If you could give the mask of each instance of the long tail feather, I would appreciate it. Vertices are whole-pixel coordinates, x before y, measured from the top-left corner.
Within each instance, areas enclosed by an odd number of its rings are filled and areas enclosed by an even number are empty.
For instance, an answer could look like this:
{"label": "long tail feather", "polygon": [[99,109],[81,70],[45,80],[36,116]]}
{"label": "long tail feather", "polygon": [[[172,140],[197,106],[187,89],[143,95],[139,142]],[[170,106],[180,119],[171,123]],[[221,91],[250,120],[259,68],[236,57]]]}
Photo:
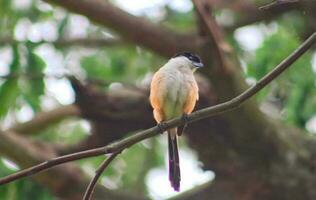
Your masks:
{"label": "long tail feather", "polygon": [[174,189],[175,191],[179,191],[180,189],[180,182],[181,178],[180,173],[179,158],[177,140],[177,128],[173,128],[173,129],[168,130],[168,140],[169,160],[169,178],[171,185]]}

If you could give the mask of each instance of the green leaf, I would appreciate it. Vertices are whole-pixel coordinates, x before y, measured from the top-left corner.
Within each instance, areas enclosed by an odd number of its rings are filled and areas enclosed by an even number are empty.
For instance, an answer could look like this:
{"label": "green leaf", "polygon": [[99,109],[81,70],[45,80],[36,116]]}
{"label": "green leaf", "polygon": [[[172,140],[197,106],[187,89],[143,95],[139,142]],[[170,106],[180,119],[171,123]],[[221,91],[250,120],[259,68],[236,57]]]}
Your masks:
{"label": "green leaf", "polygon": [[60,22],[58,25],[58,32],[57,30],[59,37],[59,38],[63,38],[64,33],[68,23],[69,19],[69,15],[67,14]]}
{"label": "green leaf", "polygon": [[13,58],[12,61],[9,67],[10,73],[9,71],[9,76],[0,87],[0,118],[4,117],[6,115],[10,108],[14,107],[16,104],[16,100],[19,94],[18,81],[16,77],[20,69],[19,55],[18,48],[15,44],[12,48],[13,56],[12,54]]}
{"label": "green leaf", "polygon": [[23,94],[24,98],[35,112],[40,110],[40,98],[44,93],[45,88],[43,72],[46,66],[44,60],[34,53],[34,46],[29,43],[26,45],[28,50],[27,58],[26,73],[29,78],[27,79],[23,85]]}

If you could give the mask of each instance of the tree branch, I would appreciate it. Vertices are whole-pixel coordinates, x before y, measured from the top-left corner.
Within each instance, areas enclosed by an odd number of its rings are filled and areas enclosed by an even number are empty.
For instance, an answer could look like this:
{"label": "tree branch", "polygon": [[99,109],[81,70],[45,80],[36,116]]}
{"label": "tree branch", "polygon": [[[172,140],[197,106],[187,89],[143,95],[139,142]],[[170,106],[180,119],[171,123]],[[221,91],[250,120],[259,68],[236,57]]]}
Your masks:
{"label": "tree branch", "polygon": [[260,10],[266,10],[271,9],[271,8],[276,6],[289,4],[294,3],[296,3],[300,1],[298,0],[278,0],[274,1],[266,5],[259,7]]}
{"label": "tree branch", "polygon": [[44,0],[44,1],[63,7],[72,12],[84,15],[90,19],[90,20],[102,25],[110,28],[115,31],[126,40],[142,46],[152,50],[160,55],[167,56],[169,57],[180,51],[187,50],[191,50],[197,48],[197,38],[190,36],[186,36],[175,33],[163,27],[150,23],[143,18],[134,16],[114,6],[107,1],[99,0],[83,0],[79,1],[75,0]]}
{"label": "tree branch", "polygon": [[12,126],[8,131],[18,132],[21,133],[30,135],[42,130],[48,126],[52,124],[56,123],[62,120],[66,117],[73,116],[78,116],[80,115],[80,111],[76,105],[67,105],[65,106],[61,106],[57,108],[50,111],[42,112],[37,114],[29,121],[22,123],[17,124]]}
{"label": "tree branch", "polygon": [[[34,165],[38,163],[56,156],[54,150],[51,145],[43,142],[30,139],[14,132],[2,132],[0,129],[0,155],[9,159],[21,167],[24,168]],[[61,167],[56,167],[51,169],[45,173],[39,174],[33,177],[34,180],[48,188],[57,198],[71,200],[77,200],[82,198],[82,194],[77,191],[83,191],[89,182],[85,174],[75,164],[69,163]],[[139,195],[135,196],[132,194],[127,194],[121,191],[119,192],[110,190],[99,184],[96,188],[94,196],[96,200],[106,199],[113,200],[139,200],[144,198]]]}
{"label": "tree branch", "polygon": [[[179,117],[168,121],[164,124],[163,128],[156,126],[146,130],[137,133],[131,136],[107,146],[71,154],[55,158],[37,165],[30,168],[25,169],[0,179],[0,185],[2,185],[24,177],[29,176],[52,167],[64,163],[76,160],[100,155],[105,154],[113,153],[127,148],[138,142],[150,137],[152,137],[163,131],[174,127],[183,125],[185,123],[182,118],[183,117]],[[203,119],[234,109],[238,107],[248,99],[254,95],[268,84],[277,77],[309,49],[316,41],[316,33],[314,33],[290,55],[285,59],[269,73],[261,79],[256,84],[245,91],[238,96],[226,102],[194,112],[188,116],[187,122],[191,123],[195,121]]]}
{"label": "tree branch", "polygon": [[230,25],[224,25],[226,31],[231,32],[235,30],[240,27],[259,22],[264,21],[268,21],[274,19],[279,16],[288,12],[295,10],[305,11],[304,7],[311,7],[315,6],[316,1],[304,0],[298,0],[300,1],[292,0],[288,0],[292,2],[288,4],[276,4],[268,9],[258,10],[258,5],[254,4],[256,3],[252,1],[237,0],[235,1],[225,0],[205,0],[212,5],[213,8],[218,9],[231,9],[234,13],[234,23]]}
{"label": "tree branch", "polygon": [[[34,73],[9,73],[11,74],[1,75],[0,74],[0,79],[4,79],[17,78],[21,78],[30,80],[34,80],[46,78],[53,79],[69,79],[73,77],[72,75],[68,73],[54,74]],[[122,80],[114,79],[113,80],[109,79],[106,80],[97,78],[91,78],[87,77],[85,81],[85,82],[101,86],[107,86],[113,83],[114,82],[118,82],[123,85],[134,89],[139,89],[139,88],[133,85],[131,85],[131,82],[126,81]]]}
{"label": "tree branch", "polygon": [[[62,48],[74,46],[89,47],[108,47],[119,46],[124,44],[124,42],[118,39],[110,38],[74,38],[70,39],[60,39],[53,41],[45,41],[33,42],[31,43],[39,45],[41,44],[48,43],[54,45],[54,46]],[[26,42],[28,41],[19,41],[14,39],[10,37],[2,37],[4,38],[0,38],[0,46],[5,45],[12,45]]]}
{"label": "tree branch", "polygon": [[219,67],[220,70],[226,71],[228,70],[228,66],[227,62],[226,55],[227,52],[232,51],[230,46],[228,45],[224,39],[224,36],[221,29],[216,22],[214,17],[212,15],[212,9],[209,4],[203,3],[203,1],[197,0],[193,0],[193,2],[199,16],[206,27],[209,38],[211,38],[212,44],[212,48],[214,49],[215,55],[212,57],[217,59]]}
{"label": "tree branch", "polygon": [[96,184],[99,178],[103,172],[115,158],[120,152],[119,150],[111,155],[106,159],[103,162],[100,166],[96,171],[96,173],[92,180],[90,182],[88,186],[84,195],[83,200],[88,200],[92,199],[92,195],[94,191]]}

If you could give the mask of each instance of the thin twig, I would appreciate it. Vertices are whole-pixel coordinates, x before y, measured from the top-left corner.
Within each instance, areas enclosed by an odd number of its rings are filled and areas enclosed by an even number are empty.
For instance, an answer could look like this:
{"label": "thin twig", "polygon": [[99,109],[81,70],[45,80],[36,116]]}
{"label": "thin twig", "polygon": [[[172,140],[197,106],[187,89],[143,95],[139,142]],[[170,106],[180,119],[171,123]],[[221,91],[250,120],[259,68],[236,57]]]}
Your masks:
{"label": "thin twig", "polygon": [[88,200],[92,199],[92,195],[94,191],[96,184],[99,178],[103,172],[115,158],[121,151],[118,151],[112,154],[107,158],[106,158],[96,171],[95,175],[91,181],[90,182],[88,186],[84,195],[83,200]]}
{"label": "thin twig", "polygon": [[259,10],[265,10],[272,9],[270,8],[280,5],[287,4],[296,3],[300,1],[298,0],[277,0],[275,1],[274,1],[266,5],[259,7]]}
{"label": "thin twig", "polygon": [[[190,123],[213,116],[217,114],[229,111],[238,107],[248,99],[253,96],[288,68],[312,46],[316,41],[316,32],[315,32],[289,56],[285,59],[269,73],[261,79],[254,85],[236,97],[226,102],[213,106],[199,110],[189,115],[186,122]],[[53,159],[12,174],[0,179],[0,185],[6,184],[15,180],[35,174],[52,167],[68,162],[85,158],[97,156],[116,152],[119,150],[123,150],[142,140],[155,136],[161,132],[161,127],[156,126],[149,129],[141,131],[131,136],[106,146],[89,150],[79,152],[59,157]],[[182,117],[177,117],[164,123],[163,130],[166,130],[174,127],[183,125],[185,122]]]}
{"label": "thin twig", "polygon": [[[112,38],[74,38],[70,39],[59,39],[52,41],[48,41],[44,40],[36,42],[32,42],[32,44],[40,45],[43,44],[48,43],[61,48],[75,46],[80,46],[85,48],[98,47],[109,47],[118,46],[122,46],[125,44],[120,39]],[[25,41],[19,41],[14,39],[10,37],[2,37],[4,38],[0,38],[0,46],[5,45],[10,45],[24,43],[29,42],[31,42],[27,40]]]}
{"label": "thin twig", "polygon": [[[55,80],[62,79],[68,79],[74,75],[68,73],[56,74],[33,73],[12,73],[10,74],[4,75],[0,75],[0,79],[6,80],[7,79],[17,79],[36,80],[45,78],[50,79],[57,79]],[[112,80],[106,79],[108,80],[97,78],[91,77],[87,77],[85,81],[92,84],[102,86],[107,86],[113,83],[119,83],[125,86],[130,88],[135,89],[139,88],[134,85],[131,84],[131,82],[119,80],[110,79]]]}
{"label": "thin twig", "polygon": [[74,117],[82,115],[78,107],[74,104],[70,104],[70,105],[61,106],[57,108],[53,109],[49,111],[45,111],[37,113],[31,120],[22,123],[18,123],[12,126],[7,130],[5,131],[11,131],[23,134],[24,135],[28,135],[35,134],[51,125],[59,122],[67,117]]}
{"label": "thin twig", "polygon": [[66,73],[60,74],[53,74],[35,73],[9,73],[11,74],[4,75],[0,75],[0,79],[18,79],[22,78],[32,80],[43,79],[43,78],[60,79],[68,78],[72,75]]}

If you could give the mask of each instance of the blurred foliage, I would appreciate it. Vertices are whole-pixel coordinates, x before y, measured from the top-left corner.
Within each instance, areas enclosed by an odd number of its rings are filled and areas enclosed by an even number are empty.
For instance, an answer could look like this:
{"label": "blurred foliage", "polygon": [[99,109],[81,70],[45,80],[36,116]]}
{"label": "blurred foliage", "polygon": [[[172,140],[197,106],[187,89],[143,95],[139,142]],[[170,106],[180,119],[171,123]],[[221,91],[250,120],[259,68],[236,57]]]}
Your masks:
{"label": "blurred foliage", "polygon": [[164,19],[162,20],[162,24],[166,26],[179,32],[185,32],[183,33],[193,32],[196,28],[195,23],[195,19],[193,10],[186,12],[178,11],[173,9],[168,6],[166,6],[165,9],[166,14]]}
{"label": "blurred foliage", "polygon": [[[294,63],[292,68],[287,71],[279,78],[258,94],[257,98],[261,101],[265,100],[267,97],[277,99],[280,103],[282,107],[286,112],[285,116],[286,120],[299,126],[304,128],[307,121],[310,118],[315,114],[316,110],[314,99],[316,98],[315,81],[315,74],[312,70],[311,60],[312,56],[308,53]],[[258,80],[270,71],[286,57],[298,47],[300,43],[300,40],[297,35],[287,30],[281,25],[276,32],[266,37],[261,47],[256,50],[254,59],[248,63],[247,75]]]}
{"label": "blurred foliage", "polygon": [[[24,81],[23,88],[23,94],[26,101],[27,101],[34,111],[39,111],[40,109],[40,98],[44,93],[45,86],[44,84],[44,80],[43,76],[38,76],[31,81]],[[27,64],[25,68],[25,73],[28,74],[34,74],[41,75],[46,65],[42,58],[35,54],[34,51],[34,47],[35,46],[28,42],[27,47]]]}
{"label": "blurred foliage", "polygon": [[[24,46],[29,48],[23,50],[26,50],[26,54],[22,51],[22,45],[12,45],[12,62],[8,68],[10,73],[6,74],[8,77],[0,86],[0,97],[2,105],[0,108],[0,118],[5,116],[9,110],[20,106],[17,99],[21,98],[22,100],[26,101],[35,112],[40,110],[41,105],[40,101],[40,97],[44,94],[44,81],[42,73],[45,67],[45,63],[39,56],[34,53],[33,48],[28,45]],[[26,79],[22,79],[23,76],[26,76]],[[21,62],[24,61],[25,63]]]}
{"label": "blurred foliage", "polygon": [[[120,189],[124,189],[124,191],[130,191],[134,193],[145,194],[148,192],[145,183],[146,174],[154,167],[160,167],[164,166],[164,155],[161,154],[161,152],[165,152],[165,146],[159,143],[158,138],[153,138],[137,144],[124,151],[118,158],[114,160],[104,173],[101,176],[102,183],[106,186],[110,188]],[[96,168],[102,163],[105,157],[98,157],[90,159],[80,161],[80,164],[87,173],[93,176]]]}
{"label": "blurred foliage", "polygon": [[15,102],[17,97],[19,94],[18,82],[16,77],[13,75],[19,73],[20,69],[20,62],[18,49],[16,45],[15,44],[12,48],[13,53],[12,57],[12,61],[10,65],[9,66],[9,70],[8,77],[0,86],[0,97],[1,101],[0,112],[0,118],[5,116],[10,108],[15,106]]}
{"label": "blurred foliage", "polygon": [[[55,199],[44,187],[29,179],[22,179],[13,183],[5,185],[0,187],[0,199],[7,200],[53,200]],[[0,177],[2,177],[8,174],[15,172],[16,170],[12,169],[9,165],[4,162],[4,159],[0,159]]]}
{"label": "blurred foliage", "polygon": [[[58,98],[51,93],[46,83],[50,72],[60,67],[48,65],[60,58],[52,58],[48,59],[42,54],[50,54],[49,50],[40,55],[37,50],[44,43],[51,43],[43,36],[55,31],[57,39],[62,39],[82,37],[89,38],[109,36],[114,35],[106,29],[88,22],[87,27],[81,28],[86,22],[79,22],[74,19],[79,15],[70,14],[61,9],[52,7],[38,0],[23,1],[25,5],[17,0],[0,0],[0,38],[14,37],[18,42],[0,46],[0,75],[8,77],[0,80],[0,112],[1,126],[6,121],[20,121],[19,114],[22,107],[30,107],[35,114],[52,105],[45,107],[46,103],[59,104]],[[140,82],[148,75],[159,68],[165,60],[140,47],[127,44],[123,46],[99,47],[95,49],[90,49],[75,47],[55,47],[51,45],[55,54],[60,55],[66,71],[90,79],[103,80],[108,83],[119,82],[135,84]],[[300,127],[305,127],[306,123],[316,112],[315,72],[312,71],[311,60],[311,54],[306,54],[290,69],[257,96],[259,102],[267,101],[277,105],[281,111],[285,111],[284,120]],[[245,77],[258,80],[273,68],[302,42],[301,36],[306,28],[305,17],[296,12],[291,12],[271,22],[278,28],[272,33],[266,29],[261,29],[267,25],[259,23],[256,27],[262,31],[265,37],[263,42],[255,52],[245,52],[232,34],[228,34],[226,38],[237,52],[241,60],[246,62],[247,67]],[[102,176],[102,183],[111,189],[128,190],[139,193],[148,193],[145,181],[146,174],[152,169],[164,166],[164,160],[165,146],[159,142],[157,138],[153,138],[128,149],[115,160]],[[88,131],[80,120],[72,119],[55,124],[33,136],[37,140],[47,141],[55,144],[66,145],[75,144],[85,138]],[[29,179],[23,179],[0,188],[0,199],[55,199],[52,195],[42,186]],[[172,8],[168,4],[161,7],[159,23],[179,32],[192,32],[197,30],[195,15],[193,10],[186,12]],[[104,157],[98,157],[77,162],[82,169],[92,176]],[[0,176],[14,172],[0,160]],[[54,27],[40,33],[37,28],[50,21]],[[1,60],[6,60],[3,54],[8,49],[10,53],[8,63]],[[260,0],[260,5],[265,4],[265,0]],[[217,10],[215,14],[220,14],[221,10]],[[105,84],[105,90],[110,86]],[[55,83],[60,82],[57,77]],[[234,20],[238,20],[238,14]]]}
{"label": "blurred foliage", "polygon": [[140,78],[151,70],[151,67],[147,66],[157,66],[158,60],[154,58],[152,54],[148,52],[145,52],[138,47],[136,48],[118,48],[114,50],[113,49],[104,49],[92,55],[83,57],[81,60],[81,65],[90,79],[102,79],[108,81],[122,81],[131,83]]}
{"label": "blurred foliage", "polygon": [[64,119],[62,123],[54,124],[50,125],[50,127],[46,129],[35,135],[35,138],[38,140],[51,141],[49,142],[55,143],[59,145],[66,145],[75,144],[85,138],[88,133],[87,134],[87,129],[84,125],[84,124],[83,120],[79,121],[74,119]]}

